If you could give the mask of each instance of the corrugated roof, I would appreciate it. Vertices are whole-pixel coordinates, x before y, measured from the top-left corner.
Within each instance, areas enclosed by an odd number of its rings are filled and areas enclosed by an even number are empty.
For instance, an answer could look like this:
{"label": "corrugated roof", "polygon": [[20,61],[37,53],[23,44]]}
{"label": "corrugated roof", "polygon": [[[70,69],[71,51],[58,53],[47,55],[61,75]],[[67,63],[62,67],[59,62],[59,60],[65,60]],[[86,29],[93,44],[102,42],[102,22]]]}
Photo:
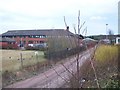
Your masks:
{"label": "corrugated roof", "polygon": [[13,30],[7,31],[7,32],[2,34],[2,36],[12,36],[25,35],[43,35],[52,36],[50,35],[55,36],[55,35],[62,36],[67,36],[68,34],[71,35],[75,35],[69,31],[62,29],[41,29],[43,30],[39,29],[37,30]]}

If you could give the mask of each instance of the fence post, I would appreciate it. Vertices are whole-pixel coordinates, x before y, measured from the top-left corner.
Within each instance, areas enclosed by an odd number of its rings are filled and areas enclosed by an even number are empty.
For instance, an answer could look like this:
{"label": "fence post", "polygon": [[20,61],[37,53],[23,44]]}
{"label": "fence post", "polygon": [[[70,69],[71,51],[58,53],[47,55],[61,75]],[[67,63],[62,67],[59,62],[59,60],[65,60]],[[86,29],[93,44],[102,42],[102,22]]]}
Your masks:
{"label": "fence post", "polygon": [[21,63],[21,67],[23,70],[23,62],[22,53],[20,53],[20,57]]}
{"label": "fence post", "polygon": [[38,59],[38,51],[36,51],[35,53],[37,64],[39,62]]}

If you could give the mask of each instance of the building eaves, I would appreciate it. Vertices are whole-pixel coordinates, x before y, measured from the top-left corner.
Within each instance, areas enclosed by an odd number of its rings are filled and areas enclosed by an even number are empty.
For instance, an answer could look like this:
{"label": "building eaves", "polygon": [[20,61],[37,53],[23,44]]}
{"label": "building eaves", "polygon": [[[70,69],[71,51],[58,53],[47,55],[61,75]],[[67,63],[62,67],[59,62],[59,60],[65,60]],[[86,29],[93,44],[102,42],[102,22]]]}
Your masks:
{"label": "building eaves", "polygon": [[41,35],[54,36],[56,35],[61,36],[74,35],[74,34],[69,31],[67,31],[63,29],[38,29],[36,30],[13,30],[7,31],[7,32],[2,34],[2,36],[20,36],[33,35]]}

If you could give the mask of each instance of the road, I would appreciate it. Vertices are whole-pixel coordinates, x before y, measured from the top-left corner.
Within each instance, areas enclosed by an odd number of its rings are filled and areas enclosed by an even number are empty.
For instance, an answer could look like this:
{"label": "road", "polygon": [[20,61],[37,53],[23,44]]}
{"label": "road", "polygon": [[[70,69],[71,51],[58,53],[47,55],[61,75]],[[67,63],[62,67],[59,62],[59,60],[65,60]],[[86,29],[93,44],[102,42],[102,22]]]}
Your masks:
{"label": "road", "polygon": [[[46,71],[45,72],[38,75],[30,78],[23,81],[18,82],[13,84],[6,87],[4,88],[57,88],[62,87],[65,83],[69,82],[69,80],[72,76],[73,75],[69,72],[73,72],[75,73],[77,71],[76,66],[76,57],[71,57],[73,58],[68,58],[68,60],[67,60],[62,64],[58,64],[54,66],[50,69]],[[86,51],[80,54],[81,58],[79,60],[79,65],[81,68],[82,64],[83,63],[89,58],[91,53],[92,53],[93,49],[93,48],[91,49]]]}

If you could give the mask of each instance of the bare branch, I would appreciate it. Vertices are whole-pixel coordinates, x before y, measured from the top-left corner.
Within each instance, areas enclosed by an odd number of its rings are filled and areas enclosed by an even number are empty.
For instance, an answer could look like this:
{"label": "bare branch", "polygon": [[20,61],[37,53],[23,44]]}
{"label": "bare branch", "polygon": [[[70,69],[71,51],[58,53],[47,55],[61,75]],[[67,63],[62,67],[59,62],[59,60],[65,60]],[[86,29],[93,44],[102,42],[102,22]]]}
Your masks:
{"label": "bare branch", "polygon": [[62,66],[74,77],[75,77],[76,80],[78,80],[74,74],[62,63],[61,64]]}
{"label": "bare branch", "polygon": [[67,24],[65,19],[65,15],[64,18],[64,23],[67,29]]}
{"label": "bare branch", "polygon": [[96,79],[97,87],[100,88],[100,83],[99,85],[98,79],[94,65],[94,63],[92,61],[94,60],[95,54],[96,51],[99,45],[99,42],[97,46],[96,45],[93,53],[93,54],[90,58],[91,65],[94,72],[95,77]]}
{"label": "bare branch", "polygon": [[80,31],[83,26],[84,26],[85,22],[85,20],[80,27],[79,29]]}
{"label": "bare branch", "polygon": [[[85,31],[86,34],[87,27],[85,27],[82,33],[82,35]],[[85,36],[86,36],[86,35],[85,34]]]}
{"label": "bare branch", "polygon": [[75,34],[77,34],[75,26],[75,23],[73,26]]}
{"label": "bare branch", "polygon": [[[95,64],[91,61],[94,60],[95,55],[95,51],[96,51],[99,44],[96,46],[95,47],[94,51],[92,55],[90,55],[90,60],[91,66],[94,72],[95,78],[96,79],[97,87],[100,88],[100,83],[99,85],[98,79],[94,65]],[[88,48],[88,47],[87,46],[87,48]],[[89,52],[90,52],[90,51],[89,50]]]}
{"label": "bare branch", "polygon": [[78,12],[78,34],[80,34],[80,9]]}
{"label": "bare branch", "polygon": [[67,80],[60,75],[55,69],[52,65],[53,69],[58,76],[62,78],[60,79],[62,79],[67,83],[69,83],[69,80]]}

